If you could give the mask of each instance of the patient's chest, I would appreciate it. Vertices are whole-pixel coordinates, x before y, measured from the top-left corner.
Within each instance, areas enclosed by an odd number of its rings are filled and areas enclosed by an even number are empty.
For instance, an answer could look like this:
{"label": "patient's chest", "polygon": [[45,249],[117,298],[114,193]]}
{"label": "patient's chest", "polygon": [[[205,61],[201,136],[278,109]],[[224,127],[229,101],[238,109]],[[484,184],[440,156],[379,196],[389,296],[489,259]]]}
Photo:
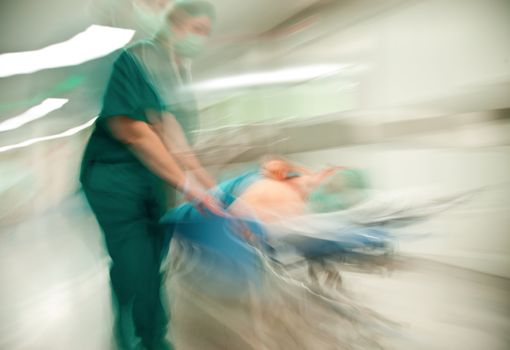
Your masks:
{"label": "patient's chest", "polygon": [[305,202],[296,187],[290,183],[268,179],[261,179],[247,188],[231,207],[231,211],[241,214],[246,214],[247,210],[251,210],[260,220],[269,221],[274,221],[279,219],[303,214],[306,207]]}

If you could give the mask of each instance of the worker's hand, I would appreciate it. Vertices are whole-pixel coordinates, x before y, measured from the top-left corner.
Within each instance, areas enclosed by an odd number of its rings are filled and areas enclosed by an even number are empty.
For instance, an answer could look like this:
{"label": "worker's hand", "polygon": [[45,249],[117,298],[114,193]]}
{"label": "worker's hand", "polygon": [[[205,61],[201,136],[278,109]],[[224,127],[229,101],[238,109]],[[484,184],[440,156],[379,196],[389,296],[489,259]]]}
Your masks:
{"label": "worker's hand", "polygon": [[216,215],[221,216],[226,216],[226,213],[219,201],[216,198],[209,194],[206,194],[206,195],[199,199],[199,201],[194,201],[196,209],[197,208],[202,214],[206,214],[204,209],[206,209]]}
{"label": "worker's hand", "polygon": [[185,193],[186,199],[191,202],[200,213],[204,215],[206,214],[206,209],[211,212],[217,215],[222,216],[226,215],[224,210],[222,206],[218,200],[212,195],[200,189],[196,188],[188,188]]}

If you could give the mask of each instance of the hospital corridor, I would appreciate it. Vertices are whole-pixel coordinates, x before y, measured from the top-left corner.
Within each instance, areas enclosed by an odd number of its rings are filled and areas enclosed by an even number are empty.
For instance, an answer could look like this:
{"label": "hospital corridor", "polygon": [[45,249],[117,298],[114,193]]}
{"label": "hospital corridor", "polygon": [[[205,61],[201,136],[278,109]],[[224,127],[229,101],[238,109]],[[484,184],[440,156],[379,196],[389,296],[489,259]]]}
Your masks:
{"label": "hospital corridor", "polygon": [[5,0],[0,3],[0,307],[0,350],[345,350],[506,350],[510,348],[510,0],[42,0]]}

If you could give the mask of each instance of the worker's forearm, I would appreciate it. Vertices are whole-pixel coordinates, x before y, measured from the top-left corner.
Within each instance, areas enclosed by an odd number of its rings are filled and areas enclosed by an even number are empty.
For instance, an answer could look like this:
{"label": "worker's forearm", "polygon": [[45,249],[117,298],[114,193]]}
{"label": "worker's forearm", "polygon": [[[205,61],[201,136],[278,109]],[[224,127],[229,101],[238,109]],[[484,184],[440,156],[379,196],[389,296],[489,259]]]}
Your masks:
{"label": "worker's forearm", "polygon": [[168,183],[177,187],[180,191],[185,193],[189,197],[193,199],[198,199],[203,197],[206,193],[199,187],[197,187],[186,181],[186,176],[172,155],[167,149],[159,137],[155,134],[152,136],[147,136],[139,139],[129,144],[130,148],[145,165],[154,173]]}
{"label": "worker's forearm", "polygon": [[197,180],[206,188],[210,188],[215,187],[216,183],[213,177],[209,175],[209,174],[202,166],[199,161],[194,154],[188,147],[188,151],[185,153],[177,153],[176,156],[181,164],[183,164],[186,169],[192,172]]}
{"label": "worker's forearm", "polygon": [[206,188],[213,188],[216,184],[215,180],[207,173],[197,158],[195,154],[187,142],[182,130],[173,117],[168,116],[166,117],[167,123],[166,127],[170,131],[166,133],[161,130],[158,134],[163,141],[165,145],[175,157],[183,167],[192,172],[197,180]]}
{"label": "worker's forearm", "polygon": [[131,150],[150,170],[161,178],[166,182],[175,186],[181,190],[183,189],[185,180],[185,175],[181,168],[178,165],[175,159],[167,149],[159,137],[154,132],[147,132],[144,136],[131,141],[128,146]]}
{"label": "worker's forearm", "polygon": [[144,122],[139,121],[123,116],[110,117],[108,121],[108,126],[112,136],[127,146],[146,167],[166,182],[185,192],[187,196],[196,199],[203,198],[205,193],[202,189],[186,182],[186,177],[184,172],[177,162],[175,156],[167,148],[155,129]]}
{"label": "worker's forearm", "polygon": [[193,172],[198,181],[206,188],[212,188],[216,186],[216,182],[203,167],[199,167],[193,170]]}

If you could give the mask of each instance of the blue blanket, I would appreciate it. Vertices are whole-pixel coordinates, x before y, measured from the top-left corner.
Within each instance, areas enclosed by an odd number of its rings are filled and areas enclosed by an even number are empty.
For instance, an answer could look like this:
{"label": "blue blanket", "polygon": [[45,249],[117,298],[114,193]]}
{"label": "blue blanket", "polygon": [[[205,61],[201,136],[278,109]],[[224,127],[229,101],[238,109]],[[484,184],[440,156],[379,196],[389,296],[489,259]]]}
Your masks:
{"label": "blue blanket", "polygon": [[[202,249],[200,263],[207,267],[208,271],[216,271],[209,274],[212,285],[217,278],[216,272],[227,278],[226,282],[222,279],[225,289],[236,290],[247,281],[257,281],[260,276],[260,257],[256,250],[242,235],[243,230],[248,230],[265,249],[272,249],[266,244],[267,238],[261,223],[251,220],[219,216],[207,211],[201,213],[190,203],[186,203],[168,212],[160,221],[165,226],[167,249],[174,234]],[[386,249],[393,239],[387,231],[380,228],[355,225],[347,227],[339,222],[338,229],[330,235],[331,239],[323,239],[306,236],[294,235],[284,241],[292,246],[304,256],[309,258],[356,253],[361,250]],[[213,191],[220,202],[227,208],[234,202],[237,196],[243,192],[245,188],[258,179],[259,175],[255,172],[249,172],[219,184]]]}
{"label": "blue blanket", "polygon": [[[261,266],[260,255],[252,245],[248,243],[242,231],[248,231],[255,236],[257,242],[263,242],[265,235],[262,227],[258,222],[231,217],[223,217],[206,210],[202,214],[190,203],[186,203],[166,213],[160,222],[165,226],[166,254],[172,237],[175,236],[192,244],[200,249],[200,253],[193,258],[198,260],[198,270],[194,272],[199,275],[202,270],[201,283],[205,283],[210,292],[229,293],[237,294],[247,289],[248,283],[257,284],[260,280]],[[226,209],[232,204],[240,187],[245,185],[257,178],[257,173],[247,173],[222,183],[216,189],[218,199]]]}

